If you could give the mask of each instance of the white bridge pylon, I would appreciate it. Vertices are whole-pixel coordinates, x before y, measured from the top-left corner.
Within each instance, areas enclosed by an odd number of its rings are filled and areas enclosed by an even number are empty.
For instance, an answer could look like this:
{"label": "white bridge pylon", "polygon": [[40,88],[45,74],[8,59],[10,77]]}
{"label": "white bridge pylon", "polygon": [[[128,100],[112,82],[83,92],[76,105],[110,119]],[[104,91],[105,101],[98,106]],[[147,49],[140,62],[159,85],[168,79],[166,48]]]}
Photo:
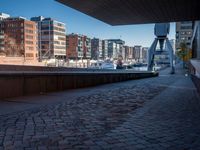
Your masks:
{"label": "white bridge pylon", "polygon": [[153,70],[154,62],[154,58],[156,54],[156,48],[159,41],[160,49],[160,51],[163,51],[164,41],[166,44],[166,50],[167,50],[169,55],[170,61],[171,72],[169,73],[174,74],[175,72],[174,65],[173,63],[174,55],[172,46],[169,41],[167,37],[168,33],[169,35],[170,27],[170,23],[157,23],[156,25],[155,23],[154,33],[156,37],[154,41],[148,51],[148,71],[152,71]]}

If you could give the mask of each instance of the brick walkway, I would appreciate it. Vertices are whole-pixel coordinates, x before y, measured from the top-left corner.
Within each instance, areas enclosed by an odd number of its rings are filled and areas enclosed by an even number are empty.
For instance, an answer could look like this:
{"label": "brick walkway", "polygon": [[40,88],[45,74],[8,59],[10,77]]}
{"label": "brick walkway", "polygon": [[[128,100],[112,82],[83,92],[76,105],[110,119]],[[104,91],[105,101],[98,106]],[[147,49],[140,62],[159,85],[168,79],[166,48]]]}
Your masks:
{"label": "brick walkway", "polygon": [[36,149],[40,150],[47,149],[107,149],[121,149],[140,150],[145,149],[160,150],[164,149],[181,150],[196,150],[200,149],[200,100],[195,88],[189,77],[184,76],[180,69],[175,75],[168,75],[163,71],[159,77],[125,82],[101,86],[91,89],[83,94],[74,93],[69,97],[67,93],[61,96],[57,95],[53,99],[59,99],[58,102],[43,105],[39,107],[32,107],[31,109],[12,112],[6,115],[0,115],[0,149]]}

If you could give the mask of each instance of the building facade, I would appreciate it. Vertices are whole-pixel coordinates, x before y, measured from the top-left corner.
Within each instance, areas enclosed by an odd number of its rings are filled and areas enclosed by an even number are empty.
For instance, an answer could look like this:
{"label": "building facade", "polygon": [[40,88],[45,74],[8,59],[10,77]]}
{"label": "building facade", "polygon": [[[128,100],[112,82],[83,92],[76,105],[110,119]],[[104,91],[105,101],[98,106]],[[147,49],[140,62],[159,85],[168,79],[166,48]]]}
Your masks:
{"label": "building facade", "polygon": [[51,18],[45,18],[41,16],[37,17],[35,17],[31,18],[31,21],[33,21],[37,23],[38,34],[38,38],[39,56],[40,60],[44,59],[48,59],[53,58],[62,59],[66,58],[66,28],[64,23],[57,21]]}
{"label": "building facade", "polygon": [[84,43],[83,50],[83,59],[90,59],[91,57],[91,39],[89,37],[85,36],[83,36],[83,45]]}
{"label": "building facade", "polygon": [[104,60],[108,58],[108,40],[103,40],[102,43],[102,50],[103,60]]}
{"label": "building facade", "polygon": [[124,55],[124,60],[128,60],[129,59],[129,55],[130,47],[128,46],[124,46],[125,56]]}
{"label": "building facade", "polygon": [[25,60],[37,60],[38,56],[37,45],[37,27],[35,22],[29,21],[24,18],[20,17],[16,17],[18,18],[8,18],[1,21],[0,26],[0,34],[1,32],[0,39],[1,55],[7,56],[10,57],[24,57]]}
{"label": "building facade", "polygon": [[121,55],[120,50],[120,44],[114,43],[116,42],[110,42],[109,40],[108,45],[108,57],[111,59],[117,60]]}
{"label": "building facade", "polygon": [[103,59],[103,53],[102,44],[102,40],[101,40],[97,38],[93,38],[91,41],[91,58],[95,60],[102,59]]}
{"label": "building facade", "polygon": [[192,21],[186,21],[182,22],[177,22],[176,25],[176,50],[180,48],[180,43],[186,43],[188,47],[190,46],[191,42],[191,40],[193,32],[192,25]]}
{"label": "building facade", "polygon": [[118,44],[119,48],[118,52],[116,53],[123,58],[125,57],[125,46],[124,48],[125,44],[125,41],[124,41],[120,39],[108,39],[109,44],[110,43],[114,43]]}
{"label": "building facade", "polygon": [[67,59],[72,59],[76,60],[85,59],[90,59],[91,57],[91,39],[84,35],[82,35],[71,33],[73,34],[67,35],[66,40],[66,49]]}
{"label": "building facade", "polygon": [[140,61],[142,58],[142,46],[137,45],[135,46],[134,47],[133,57],[136,61]]}
{"label": "building facade", "polygon": [[142,47],[142,61],[146,63],[148,58],[147,59],[148,55],[148,49],[150,48],[146,47]]}
{"label": "building facade", "polygon": [[84,36],[76,34],[69,34],[71,35],[67,35],[66,40],[66,49],[67,59],[71,59],[78,60],[83,58],[84,56]]}

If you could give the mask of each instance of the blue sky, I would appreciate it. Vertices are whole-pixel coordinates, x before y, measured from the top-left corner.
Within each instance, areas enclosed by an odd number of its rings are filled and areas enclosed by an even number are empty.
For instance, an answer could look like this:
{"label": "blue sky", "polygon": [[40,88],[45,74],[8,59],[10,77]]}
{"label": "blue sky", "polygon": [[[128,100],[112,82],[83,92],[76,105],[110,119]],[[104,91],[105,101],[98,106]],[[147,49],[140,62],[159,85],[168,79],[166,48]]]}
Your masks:
{"label": "blue sky", "polygon": [[[59,21],[66,23],[67,29],[67,34],[72,33],[78,33],[86,35],[92,38],[95,37],[103,39],[114,38],[120,38],[124,40],[128,46],[140,45],[149,47],[155,38],[153,32],[154,24],[137,25],[115,26],[111,26],[98,20],[72,9],[57,2],[53,0],[0,0],[0,12],[8,13],[12,16],[23,16],[30,20],[30,17],[37,16],[51,17]],[[170,40],[175,38],[175,24],[171,22],[171,31],[169,36]]]}

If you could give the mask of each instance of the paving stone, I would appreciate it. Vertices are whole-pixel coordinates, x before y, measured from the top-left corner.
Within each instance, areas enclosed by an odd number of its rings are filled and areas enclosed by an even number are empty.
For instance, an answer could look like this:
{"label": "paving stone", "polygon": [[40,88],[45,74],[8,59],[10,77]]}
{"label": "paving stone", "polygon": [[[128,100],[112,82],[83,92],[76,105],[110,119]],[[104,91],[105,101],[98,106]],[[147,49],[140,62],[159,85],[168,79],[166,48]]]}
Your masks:
{"label": "paving stone", "polygon": [[153,78],[125,82],[112,85],[99,87],[100,91],[98,89],[96,92],[79,96],[80,97],[65,100],[44,106],[43,107],[9,114],[4,116],[0,116],[0,150],[3,145],[7,148],[18,149],[65,149],[116,149],[114,150],[123,149],[143,149],[154,150],[177,149],[183,150],[190,149],[198,150],[200,146],[199,144],[200,130],[200,105],[199,98],[190,79],[178,72],[174,75],[166,75]]}

